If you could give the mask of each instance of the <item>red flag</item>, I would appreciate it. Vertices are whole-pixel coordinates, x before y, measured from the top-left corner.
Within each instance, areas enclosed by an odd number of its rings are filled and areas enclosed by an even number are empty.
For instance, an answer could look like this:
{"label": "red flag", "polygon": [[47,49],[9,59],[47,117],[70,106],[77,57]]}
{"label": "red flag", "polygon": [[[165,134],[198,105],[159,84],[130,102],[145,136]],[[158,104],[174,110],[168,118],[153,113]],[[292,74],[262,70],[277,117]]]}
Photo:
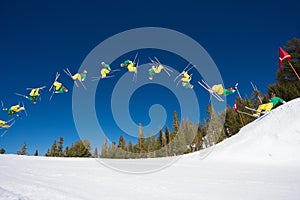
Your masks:
{"label": "red flag", "polygon": [[280,47],[279,52],[279,66],[281,70],[283,70],[282,63],[285,59],[290,60],[291,59],[291,55],[290,55],[286,52]]}
{"label": "red flag", "polygon": [[234,111],[237,112],[238,111],[238,107],[235,99],[234,104]]}

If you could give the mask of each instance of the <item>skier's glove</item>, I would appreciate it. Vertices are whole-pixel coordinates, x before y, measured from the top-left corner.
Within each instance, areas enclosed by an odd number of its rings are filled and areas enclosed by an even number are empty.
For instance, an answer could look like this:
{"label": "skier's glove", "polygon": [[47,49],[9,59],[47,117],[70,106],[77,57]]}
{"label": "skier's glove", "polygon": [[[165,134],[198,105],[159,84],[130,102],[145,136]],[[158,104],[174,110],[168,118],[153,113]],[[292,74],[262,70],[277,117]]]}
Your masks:
{"label": "skier's glove", "polygon": [[283,104],[287,103],[285,102],[287,101],[283,101]]}

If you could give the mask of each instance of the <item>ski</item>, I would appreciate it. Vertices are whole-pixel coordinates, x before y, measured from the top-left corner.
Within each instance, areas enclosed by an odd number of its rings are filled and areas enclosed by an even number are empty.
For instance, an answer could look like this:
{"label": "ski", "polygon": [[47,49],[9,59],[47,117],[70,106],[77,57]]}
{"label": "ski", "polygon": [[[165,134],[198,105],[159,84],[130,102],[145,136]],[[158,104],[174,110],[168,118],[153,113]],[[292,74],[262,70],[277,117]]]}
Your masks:
{"label": "ski", "polygon": [[[53,83],[57,81],[60,75],[57,71],[55,81]],[[52,90],[53,86],[53,84],[52,84],[49,90],[49,92]]]}
{"label": "ski", "polygon": [[245,106],[246,109],[249,110],[256,112],[258,111],[256,109]]}
{"label": "ski", "polygon": [[[170,69],[162,65],[159,60],[155,57],[154,56],[155,61],[153,62],[157,63],[158,66],[161,65],[163,66],[163,70],[167,73],[168,76],[171,76],[169,72],[173,73],[174,72]],[[154,61],[150,59],[152,62]]]}
{"label": "ski", "polygon": [[8,109],[4,107],[4,104],[2,100],[1,101],[2,109],[3,111],[6,110]]}
{"label": "ski", "polygon": [[255,109],[245,106],[245,108],[254,112],[258,112],[262,114],[266,114],[267,113],[263,111],[261,112],[260,112]]}
{"label": "ski", "polygon": [[84,89],[87,90],[86,86],[84,85],[82,81],[79,81]]}
{"label": "ski", "polygon": [[116,69],[114,70],[110,70],[110,72],[108,73],[113,73],[119,71],[120,71],[120,69]]}
{"label": "ski", "polygon": [[238,110],[237,112],[248,116],[256,118],[258,120],[260,120],[268,115],[270,112],[264,114],[259,116],[260,115],[251,114],[246,112],[240,111]]}
{"label": "ski", "polygon": [[45,89],[47,87],[45,86],[41,86],[43,87],[33,88],[26,88],[26,90],[38,89],[42,90],[40,89]]}
{"label": "ski", "polygon": [[176,85],[176,87],[179,85],[180,81],[180,79],[179,79]]}
{"label": "ski", "polygon": [[25,108],[24,109],[24,112],[27,118],[28,114],[25,107],[23,100],[22,103],[21,107]]}
{"label": "ski", "polygon": [[137,71],[135,72],[134,73],[132,81],[135,82],[137,81]]}
{"label": "ski", "polygon": [[69,69],[67,68],[63,70],[71,79],[72,75]]}
{"label": "ski", "polygon": [[[137,82],[138,70],[139,64],[139,60],[138,58],[136,65],[136,71],[134,73],[132,81],[135,82]],[[135,63],[135,62],[134,61],[134,63]]]}
{"label": "ski", "polygon": [[134,59],[133,63],[135,64],[138,54],[138,52],[137,52]]}
{"label": "ski", "polygon": [[168,74],[166,75],[171,76],[168,70],[170,70],[170,72],[174,72],[173,71],[165,67],[162,69]]}
{"label": "ski", "polygon": [[76,81],[73,80],[72,76],[72,74],[68,68],[66,68],[65,70],[64,68],[64,72],[75,82],[73,83],[77,86],[75,87],[79,87]]}
{"label": "ski", "polygon": [[27,99],[29,98],[25,95],[17,93],[14,94],[25,98]]}
{"label": "ski", "polygon": [[6,121],[6,123],[10,123],[12,121],[16,119],[12,118],[10,120]]}
{"label": "ski", "polygon": [[8,130],[5,130],[1,135],[2,138],[6,133]]}
{"label": "ski", "polygon": [[[179,75],[175,77],[174,82],[178,79],[176,78],[178,78],[182,75],[183,75],[184,72],[186,72],[186,73],[194,67],[194,65],[188,69],[189,65],[191,65],[191,63],[188,63],[188,64],[184,69]],[[180,81],[180,79],[177,84],[178,85]]]}
{"label": "ski", "polygon": [[198,81],[199,86],[200,85],[205,89],[213,96],[219,101],[222,102],[225,100],[220,96],[213,90],[212,89],[204,80],[200,80],[204,83],[202,83]]}
{"label": "ski", "polygon": [[92,79],[92,81],[98,81],[102,79],[112,78],[115,76],[113,75],[111,76],[107,76],[104,78],[100,77],[102,76],[96,77],[91,77]]}
{"label": "ski", "polygon": [[258,118],[258,117],[252,114],[245,112],[237,110],[237,112],[242,114],[256,118]]}
{"label": "ski", "polygon": [[[50,93],[53,87],[53,84],[57,81],[60,75],[57,71],[56,76],[55,81],[54,81],[49,90]],[[50,102],[55,92],[55,88],[52,92],[51,96],[50,96],[49,100]]]}
{"label": "ski", "polygon": [[260,115],[256,117],[259,119],[261,119],[268,115],[270,112],[266,112],[264,111],[260,112],[252,108],[245,106],[245,108],[254,112],[256,112],[260,113]]}
{"label": "ski", "polygon": [[52,91],[52,93],[49,99],[50,102],[52,98],[55,92],[56,91]]}
{"label": "ski", "polygon": [[242,98],[238,89],[238,83],[236,83],[234,88],[235,88],[237,92],[239,97],[242,99]]}

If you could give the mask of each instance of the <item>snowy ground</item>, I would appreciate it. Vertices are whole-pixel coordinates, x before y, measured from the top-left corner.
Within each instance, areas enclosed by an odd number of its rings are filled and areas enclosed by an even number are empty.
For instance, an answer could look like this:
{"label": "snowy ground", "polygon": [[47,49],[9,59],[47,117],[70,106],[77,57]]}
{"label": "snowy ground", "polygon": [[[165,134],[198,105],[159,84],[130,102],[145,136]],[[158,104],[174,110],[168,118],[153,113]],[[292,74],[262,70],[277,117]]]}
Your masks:
{"label": "snowy ground", "polygon": [[167,167],[152,173],[135,174],[116,171],[104,166],[98,159],[70,158],[54,158],[6,155],[0,155],[0,200],[55,200],[66,199],[70,200],[127,199],[142,199],[146,200],[161,199],[206,199],[211,200],[228,199],[232,200],[249,199],[295,200],[300,198],[300,126],[298,122],[300,118],[300,99],[296,99],[274,110],[264,118],[246,126],[236,135],[208,150],[187,155],[181,157],[175,162],[173,158],[134,160],[105,160],[106,165],[117,166],[125,171],[158,168],[164,163],[173,163]]}

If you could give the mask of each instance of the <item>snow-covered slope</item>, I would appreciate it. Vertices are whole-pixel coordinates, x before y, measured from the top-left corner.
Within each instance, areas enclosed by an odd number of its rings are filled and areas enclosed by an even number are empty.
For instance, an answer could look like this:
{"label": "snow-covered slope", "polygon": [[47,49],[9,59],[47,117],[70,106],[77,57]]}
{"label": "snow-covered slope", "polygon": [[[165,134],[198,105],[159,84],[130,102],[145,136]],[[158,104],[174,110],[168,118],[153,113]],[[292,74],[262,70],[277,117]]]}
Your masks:
{"label": "snow-covered slope", "polygon": [[[300,154],[299,156],[300,148],[300,99],[298,98],[287,103],[273,110],[267,115],[260,119],[258,119],[242,128],[238,134],[207,150],[211,152],[208,157],[208,159],[230,159],[248,162],[300,162]],[[208,153],[204,151],[199,154]]]}
{"label": "snow-covered slope", "polygon": [[[300,116],[300,98],[287,103],[272,111],[269,115],[246,126],[235,136],[205,151],[183,156],[167,168],[155,172],[142,175],[123,173],[107,168],[96,159],[70,158],[54,158],[8,155],[0,155],[0,200],[60,200],[64,199],[71,200],[126,199],[130,200],[141,199],[145,200],[162,199],[200,199],[217,200],[221,199],[240,200],[266,199],[279,200],[298,200],[300,196],[300,165],[298,153],[300,152],[300,129],[298,123]],[[161,158],[159,159],[125,160],[110,160],[105,162],[118,163],[119,167],[138,169],[170,162],[170,158]],[[207,156],[203,160],[203,154]]]}

